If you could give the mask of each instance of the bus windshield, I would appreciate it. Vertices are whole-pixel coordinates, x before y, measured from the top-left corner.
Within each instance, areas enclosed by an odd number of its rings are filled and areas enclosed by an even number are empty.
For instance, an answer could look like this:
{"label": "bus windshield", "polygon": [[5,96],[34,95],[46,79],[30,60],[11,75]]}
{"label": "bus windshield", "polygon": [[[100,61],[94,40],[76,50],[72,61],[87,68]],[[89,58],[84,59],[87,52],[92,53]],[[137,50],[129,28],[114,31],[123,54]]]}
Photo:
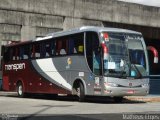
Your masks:
{"label": "bus windshield", "polygon": [[143,37],[141,36],[131,35],[133,36],[129,35],[131,36],[126,36],[126,40],[128,40],[128,46],[129,56],[131,64],[131,76],[147,76],[146,67],[146,56],[145,58],[144,48],[142,44],[141,39],[143,39]]}
{"label": "bus windshield", "polygon": [[133,77],[138,78],[144,76],[146,76],[146,65],[145,58],[144,49],[142,45],[141,39],[144,39],[140,36],[136,35],[112,33],[108,33],[109,38],[108,41],[105,42],[105,44],[108,49],[108,55],[107,59],[104,59],[104,74],[105,76],[116,77]]}

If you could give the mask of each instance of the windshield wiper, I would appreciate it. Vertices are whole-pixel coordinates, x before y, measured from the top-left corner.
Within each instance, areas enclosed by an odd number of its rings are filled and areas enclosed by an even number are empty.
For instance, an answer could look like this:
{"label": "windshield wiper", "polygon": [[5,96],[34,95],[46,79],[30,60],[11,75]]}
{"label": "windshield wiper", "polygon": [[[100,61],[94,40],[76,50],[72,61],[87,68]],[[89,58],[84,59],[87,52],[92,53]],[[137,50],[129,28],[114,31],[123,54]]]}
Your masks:
{"label": "windshield wiper", "polygon": [[127,71],[117,71],[112,69],[111,71],[111,68],[108,72],[108,76],[112,77],[125,78],[127,77],[126,72]]}

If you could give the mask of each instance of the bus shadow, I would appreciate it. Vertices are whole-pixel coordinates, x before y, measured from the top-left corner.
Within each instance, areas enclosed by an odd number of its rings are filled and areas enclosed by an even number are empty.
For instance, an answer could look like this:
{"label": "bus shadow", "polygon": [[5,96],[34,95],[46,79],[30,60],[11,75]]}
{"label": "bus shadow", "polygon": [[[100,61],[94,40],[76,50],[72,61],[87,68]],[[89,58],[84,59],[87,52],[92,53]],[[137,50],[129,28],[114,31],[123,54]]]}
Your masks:
{"label": "bus shadow", "polygon": [[[138,104],[147,103],[144,101],[136,100],[132,100],[125,98],[121,101],[123,102],[116,103],[118,102],[115,102],[113,98],[109,97],[107,97],[87,96],[84,103],[88,103],[103,104]],[[70,96],[72,95],[66,96],[58,96],[54,95],[38,94],[30,94],[28,95],[23,99],[27,98],[31,99],[35,99],[50,100],[62,101],[71,102],[78,102],[78,97],[76,96]],[[14,97],[18,98],[18,96],[16,95],[4,95],[7,97]]]}
{"label": "bus shadow", "polygon": [[87,97],[85,102],[89,103],[104,104],[138,104],[147,103],[143,101],[133,100],[128,100],[130,99],[123,98],[122,102],[115,102],[113,98],[111,97],[100,97],[91,96]]}

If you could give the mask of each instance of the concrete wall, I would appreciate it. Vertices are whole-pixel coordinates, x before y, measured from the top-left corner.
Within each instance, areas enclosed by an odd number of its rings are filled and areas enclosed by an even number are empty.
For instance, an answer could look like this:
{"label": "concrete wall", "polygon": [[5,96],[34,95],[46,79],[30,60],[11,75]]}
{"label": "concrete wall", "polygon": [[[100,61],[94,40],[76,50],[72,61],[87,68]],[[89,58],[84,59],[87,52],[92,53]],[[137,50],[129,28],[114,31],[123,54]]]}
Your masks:
{"label": "concrete wall", "polygon": [[144,26],[160,27],[159,21],[160,19],[160,9],[155,7],[150,7],[134,4],[121,2],[114,0],[0,0],[0,41],[12,40],[16,41],[17,40],[27,40],[35,38],[37,36],[42,36],[49,33],[61,30],[65,30],[71,28],[77,27],[85,25],[103,26],[103,22],[107,22],[122,23],[139,25]]}

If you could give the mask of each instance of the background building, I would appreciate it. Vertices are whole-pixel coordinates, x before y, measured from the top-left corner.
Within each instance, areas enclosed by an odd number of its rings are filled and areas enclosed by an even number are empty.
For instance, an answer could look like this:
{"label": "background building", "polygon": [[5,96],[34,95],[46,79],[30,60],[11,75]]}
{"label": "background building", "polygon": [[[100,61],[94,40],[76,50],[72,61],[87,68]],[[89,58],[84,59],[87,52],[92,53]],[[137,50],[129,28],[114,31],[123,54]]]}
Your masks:
{"label": "background building", "polygon": [[[21,40],[23,41],[33,39],[39,36],[43,36],[47,34],[52,32],[64,30],[81,26],[86,25],[98,26],[113,27],[124,28],[138,31],[143,33],[147,46],[151,46],[155,47],[160,52],[159,42],[160,44],[160,22],[159,24],[160,16],[160,8],[141,5],[136,4],[132,3],[127,3],[115,0],[0,0],[0,44],[6,44],[10,41],[17,41]],[[150,73],[153,75],[160,75],[160,61],[157,65],[153,63],[153,55],[149,50],[150,68]],[[157,93],[160,89],[160,80],[151,80],[152,89],[151,87],[151,92]]]}

